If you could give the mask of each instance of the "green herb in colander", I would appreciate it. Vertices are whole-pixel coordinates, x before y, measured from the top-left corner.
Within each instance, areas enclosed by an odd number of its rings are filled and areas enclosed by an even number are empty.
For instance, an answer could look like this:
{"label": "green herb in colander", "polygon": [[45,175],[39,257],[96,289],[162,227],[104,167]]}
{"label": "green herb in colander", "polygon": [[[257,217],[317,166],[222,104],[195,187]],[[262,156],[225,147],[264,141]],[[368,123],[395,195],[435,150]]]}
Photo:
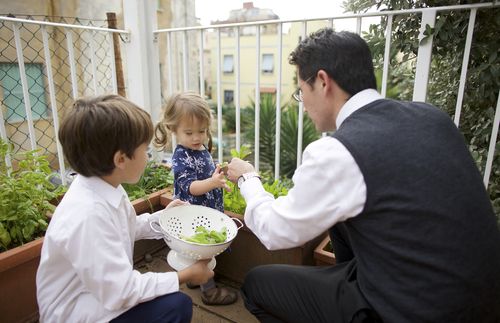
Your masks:
{"label": "green herb in colander", "polygon": [[181,235],[180,238],[186,241],[191,242],[202,244],[215,244],[225,242],[227,238],[227,230],[225,226],[219,231],[209,230],[202,226],[198,226],[195,231],[195,234],[190,237],[185,236]]}

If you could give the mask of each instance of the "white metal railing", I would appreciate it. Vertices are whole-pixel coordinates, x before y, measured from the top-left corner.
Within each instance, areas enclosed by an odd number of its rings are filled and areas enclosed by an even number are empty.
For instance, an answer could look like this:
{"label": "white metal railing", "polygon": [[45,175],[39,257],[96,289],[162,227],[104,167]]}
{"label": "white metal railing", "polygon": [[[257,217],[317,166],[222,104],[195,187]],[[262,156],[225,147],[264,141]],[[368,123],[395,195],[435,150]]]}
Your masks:
{"label": "white metal railing", "polygon": [[[157,29],[155,19],[144,23],[144,16],[155,17],[155,9],[151,1],[127,0],[124,5],[125,28],[130,31],[4,17],[0,17],[0,23],[11,25],[15,47],[15,60],[18,64],[23,91],[23,101],[26,110],[28,134],[31,147],[37,148],[37,134],[31,114],[32,106],[30,100],[24,65],[26,54],[22,44],[22,33],[19,29],[26,25],[37,25],[43,41],[42,51],[46,78],[55,134],[58,129],[58,114],[57,89],[54,85],[54,74],[59,68],[52,65],[50,45],[51,37],[47,29],[52,28],[60,29],[66,41],[57,45],[66,47],[69,70],[70,96],[73,100],[79,96],[79,58],[75,52],[75,36],[84,33],[89,38],[90,56],[89,60],[90,80],[89,87],[93,93],[99,93],[99,83],[96,76],[101,66],[95,56],[97,43],[94,36],[103,32],[108,44],[112,44],[112,33],[119,33],[127,37],[126,50],[127,58],[128,82],[135,82],[130,86],[129,98],[149,110],[156,122],[161,100],[159,74],[158,39],[165,40],[167,53],[167,91],[170,95],[174,90],[174,69],[173,50],[176,33],[181,35],[182,59],[177,63],[181,65],[182,89],[186,90],[198,81],[187,76],[194,67],[189,65],[188,51],[192,51],[189,33],[200,33],[196,37],[198,45],[199,62],[199,93],[205,94],[204,55],[204,36],[214,30],[217,38],[217,64],[216,76],[217,96],[218,159],[222,161],[223,153],[222,133],[221,60],[221,30],[230,29],[234,30],[235,52],[235,70],[234,77],[235,87],[234,100],[236,111],[236,149],[239,149],[241,141],[241,103],[241,30],[245,27],[253,26],[259,29],[263,26],[275,24],[277,27],[276,40],[279,50],[276,78],[276,127],[275,176],[279,177],[280,151],[280,130],[281,124],[280,111],[283,80],[282,72],[283,24],[298,23],[302,24],[301,37],[308,35],[308,24],[314,21],[326,21],[331,28],[337,20],[356,19],[355,32],[361,32],[364,19],[372,17],[387,17],[386,35],[391,35],[393,18],[399,15],[420,14],[422,18],[419,40],[423,37],[423,33],[426,23],[433,27],[437,12],[460,10],[468,10],[470,14],[456,104],[454,124],[459,125],[470,51],[474,30],[475,19],[477,11],[500,6],[498,2],[405,10],[374,12],[314,18],[314,19],[277,20],[180,28]],[[426,96],[432,50],[432,36],[425,42],[419,43],[413,100],[425,101]],[[498,134],[498,128],[500,120],[500,99],[499,97],[494,118],[484,175],[484,184],[488,186]],[[391,42],[390,37],[386,37],[382,72],[381,93],[386,96]],[[113,46],[107,46],[111,72],[105,76],[111,80],[111,91],[117,93]],[[256,68],[255,87],[260,89],[260,33],[256,33],[255,38],[257,45],[255,49]],[[301,165],[303,107],[300,103],[297,149],[297,166]],[[259,167],[260,160],[259,141],[260,130],[257,120],[255,133],[255,167]],[[62,179],[64,180],[64,166],[61,149],[56,134],[57,152]],[[0,108],[0,135],[7,141],[5,117]],[[255,91],[255,121],[260,118],[260,91]]]}
{"label": "white metal railing", "polygon": [[[32,34],[28,39],[37,39],[40,35],[42,47],[36,55],[38,60],[43,61],[44,65],[44,75],[46,79],[50,104],[51,117],[55,143],[60,175],[62,183],[66,185],[65,167],[62,149],[58,139],[59,119],[58,106],[57,97],[62,93],[57,93],[54,78],[54,71],[58,71],[59,67],[53,67],[53,55],[51,48],[51,42],[56,42],[46,28],[59,29],[66,37],[67,62],[70,70],[71,96],[73,100],[79,97],[79,88],[85,88],[87,84],[83,84],[78,82],[80,72],[77,68],[78,57],[75,57],[75,49],[77,45],[74,40],[74,33],[78,32],[80,37],[88,38],[90,69],[89,83],[91,84],[92,94],[109,93],[117,93],[116,67],[114,58],[113,33],[128,34],[126,30],[110,29],[106,28],[31,20],[0,16],[0,23],[12,27],[16,57],[3,57],[4,50],[0,61],[18,63],[20,81],[22,86],[23,102],[25,110],[28,133],[31,149],[38,149],[37,134],[35,130],[35,121],[32,114],[32,103],[30,99],[30,94],[25,65],[25,60],[29,62],[34,59],[28,59],[23,46],[22,27],[27,32],[27,26],[35,26],[41,28],[28,31]],[[102,34],[107,43],[105,53],[111,72],[104,76],[110,79],[111,88],[99,88],[98,77],[99,64],[96,54],[96,47],[95,38],[98,33]],[[0,136],[9,143],[10,140],[6,130],[6,120],[0,108]],[[2,29],[2,35],[8,35],[7,27]],[[7,157],[6,162],[10,167],[12,161]],[[39,136],[48,136],[43,131]],[[80,59],[83,55],[80,48]],[[98,47],[106,46],[102,43]],[[3,93],[4,97],[9,94]],[[85,78],[80,75],[80,79]]]}
{"label": "white metal railing", "polygon": [[[217,101],[217,128],[222,130],[221,119],[221,53],[220,34],[222,29],[233,29],[235,36],[236,69],[235,73],[236,91],[234,100],[236,111],[236,150],[240,145],[240,68],[240,29],[244,27],[253,26],[259,30],[259,26],[277,24],[279,30],[276,41],[281,51],[282,24],[299,22],[303,24],[302,37],[307,34],[308,22],[322,20],[327,21],[330,27],[338,20],[356,18],[356,33],[360,33],[363,19],[373,17],[387,17],[386,36],[382,74],[381,94],[386,97],[389,65],[389,56],[391,45],[391,37],[386,37],[392,34],[393,17],[400,15],[420,14],[422,18],[420,28],[418,53],[416,67],[413,100],[418,101],[425,101],[426,97],[432,51],[432,35],[425,42],[421,42],[426,25],[434,26],[437,12],[470,10],[469,26],[467,32],[455,113],[455,123],[458,127],[464,92],[470,50],[474,29],[475,17],[478,10],[500,6],[498,2],[493,3],[486,3],[403,10],[371,12],[360,14],[350,14],[309,19],[279,20],[274,20],[191,27],[161,29],[153,31],[156,37],[166,36],[168,58],[170,63],[172,48],[173,34],[194,31],[200,32],[199,48],[203,48],[203,34],[213,29],[217,34],[217,69],[216,73]],[[280,151],[280,114],[281,78],[281,70],[282,64],[281,59],[278,64],[276,95],[276,125],[275,178],[279,177]],[[485,185],[488,186],[497,136],[500,111],[500,104],[497,104],[484,176]],[[255,91],[255,157],[255,167],[259,167],[259,113],[260,91]],[[255,83],[255,88],[260,89],[260,31],[255,34],[256,42],[255,55],[257,61]],[[301,164],[303,105],[299,103],[299,120],[297,150],[298,150],[297,167]],[[170,94],[173,90],[173,74],[168,74],[168,90]],[[218,141],[218,159],[222,161],[223,151],[222,140]],[[200,55],[199,70],[203,72],[204,62]],[[189,52],[185,51],[182,54],[185,61]],[[222,134],[219,129],[218,137],[222,139]],[[187,75],[184,71],[183,79],[187,80]],[[199,93],[204,93],[204,87]],[[200,79],[200,85],[204,81]]]}

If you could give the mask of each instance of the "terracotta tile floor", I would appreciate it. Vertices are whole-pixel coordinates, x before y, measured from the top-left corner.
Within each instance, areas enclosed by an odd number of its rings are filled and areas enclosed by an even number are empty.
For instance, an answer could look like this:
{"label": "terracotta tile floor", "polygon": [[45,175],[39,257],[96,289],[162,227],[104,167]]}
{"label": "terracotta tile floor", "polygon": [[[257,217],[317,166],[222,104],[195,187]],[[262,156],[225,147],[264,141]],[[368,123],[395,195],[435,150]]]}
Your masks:
{"label": "terracotta tile floor", "polygon": [[[257,319],[247,311],[240,296],[235,304],[224,306],[209,306],[202,303],[201,298],[201,293],[199,289],[190,289],[182,284],[181,291],[192,297],[193,303],[193,323],[224,323],[228,322],[247,323],[258,323]],[[142,260],[135,265],[135,268],[142,272],[150,271],[155,272],[173,271],[166,261],[166,256],[169,250],[167,246],[152,254],[151,257],[147,256],[145,257],[149,262]],[[239,285],[222,277],[215,277],[217,284],[238,290]]]}

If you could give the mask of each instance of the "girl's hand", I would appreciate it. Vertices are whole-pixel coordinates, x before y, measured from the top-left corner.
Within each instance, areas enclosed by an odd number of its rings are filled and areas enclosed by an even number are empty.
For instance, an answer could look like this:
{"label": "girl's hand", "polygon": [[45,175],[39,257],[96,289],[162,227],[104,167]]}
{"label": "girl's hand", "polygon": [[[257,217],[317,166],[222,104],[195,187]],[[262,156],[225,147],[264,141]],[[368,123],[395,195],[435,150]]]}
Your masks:
{"label": "girl's hand", "polygon": [[225,175],[223,171],[222,173],[221,166],[218,164],[213,174],[212,175],[211,179],[214,184],[216,188],[224,188],[227,192],[231,191],[231,190],[226,181]]}
{"label": "girl's hand", "polygon": [[167,209],[178,206],[185,205],[189,205],[190,203],[186,201],[183,201],[179,199],[174,199],[164,208]]}
{"label": "girl's hand", "polygon": [[192,265],[178,272],[179,282],[181,284],[187,282],[196,285],[201,285],[205,283],[214,276],[213,270],[209,269],[207,265],[211,259],[207,259],[203,260],[199,260]]}

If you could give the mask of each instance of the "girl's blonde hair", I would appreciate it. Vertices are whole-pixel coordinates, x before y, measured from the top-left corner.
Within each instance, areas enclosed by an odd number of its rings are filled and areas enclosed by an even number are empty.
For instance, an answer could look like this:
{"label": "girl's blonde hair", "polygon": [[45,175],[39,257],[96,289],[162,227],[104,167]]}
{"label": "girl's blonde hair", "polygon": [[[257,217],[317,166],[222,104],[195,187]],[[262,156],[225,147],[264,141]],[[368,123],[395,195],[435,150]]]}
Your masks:
{"label": "girl's blonde hair", "polygon": [[157,124],[154,130],[154,137],[153,144],[159,148],[165,149],[169,141],[170,134],[177,131],[177,128],[183,118],[186,117],[195,118],[207,125],[208,147],[210,153],[212,149],[211,123],[212,119],[211,111],[208,104],[199,94],[192,92],[185,92],[171,95],[163,109],[161,121]]}

